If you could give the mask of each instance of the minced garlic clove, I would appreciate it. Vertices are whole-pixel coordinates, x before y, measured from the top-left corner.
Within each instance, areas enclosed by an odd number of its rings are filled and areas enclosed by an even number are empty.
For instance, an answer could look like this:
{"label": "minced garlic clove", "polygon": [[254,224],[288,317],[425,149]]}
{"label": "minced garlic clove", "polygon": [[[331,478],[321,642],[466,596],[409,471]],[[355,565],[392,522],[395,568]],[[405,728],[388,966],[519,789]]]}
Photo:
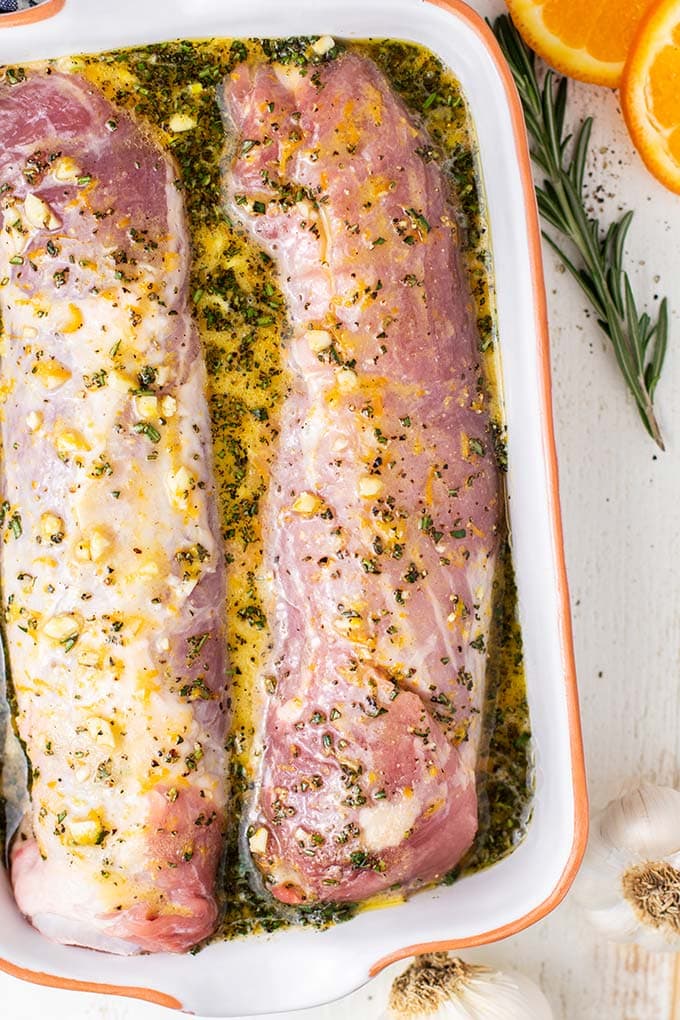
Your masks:
{"label": "minced garlic clove", "polygon": [[49,358],[37,362],[33,365],[31,372],[41,383],[47,390],[53,390],[61,386],[71,378],[71,372],[63,365],[54,358]]}
{"label": "minced garlic clove", "polygon": [[135,403],[137,411],[140,417],[146,420],[157,419],[159,410],[158,399],[155,395],[149,394],[143,394],[135,397]]}
{"label": "minced garlic clove", "polygon": [[112,726],[108,721],[100,717],[93,716],[86,722],[86,729],[91,739],[98,745],[111,748],[115,748],[115,739]]}
{"label": "minced garlic clove", "polygon": [[329,347],[332,342],[332,337],[330,333],[324,330],[312,329],[305,332],[304,337],[313,353],[318,354]]}
{"label": "minced garlic clove", "polygon": [[57,306],[55,310],[56,314],[56,320],[55,325],[60,332],[68,334],[75,332],[82,327],[84,320],[82,312],[78,306],[72,303],[65,306],[61,305]]}
{"label": "minced garlic clove", "polygon": [[313,43],[312,42],[311,48],[316,55],[323,56],[332,50],[336,45],[333,37],[329,35],[323,35]]}
{"label": "minced garlic clove", "polygon": [[356,389],[358,382],[358,377],[356,373],[350,369],[346,368],[341,368],[336,375],[337,383],[340,390],[344,393],[348,393],[353,391]]}
{"label": "minced garlic clove", "polygon": [[24,211],[26,219],[31,226],[37,229],[45,229],[52,230],[56,229],[61,225],[61,221],[57,218],[50,206],[43,200],[33,193],[28,193],[24,201]]}
{"label": "minced garlic clove", "polygon": [[169,130],[174,133],[181,133],[195,128],[197,123],[196,119],[190,115],[185,113],[174,113],[171,117],[168,123]]}
{"label": "minced garlic clove", "polygon": [[266,853],[268,841],[268,831],[265,827],[261,826],[249,837],[249,848],[252,854],[257,855],[262,855]]}
{"label": "minced garlic clove", "polygon": [[161,400],[161,408],[162,416],[167,419],[173,417],[176,412],[177,406],[177,400],[171,395],[164,395]]}
{"label": "minced garlic clove", "polygon": [[77,845],[83,846],[96,844],[102,831],[101,823],[97,820],[93,819],[85,819],[81,820],[70,820],[67,825],[67,830],[71,841]]}
{"label": "minced garlic clove", "polygon": [[67,614],[58,614],[47,620],[42,629],[44,634],[55,641],[62,642],[66,640],[70,637],[79,633],[81,628],[81,622],[79,617],[75,614]]}
{"label": "minced garlic clove", "polygon": [[375,476],[367,475],[360,477],[358,484],[358,493],[363,498],[372,498],[378,495],[382,491],[383,485],[381,480]]}
{"label": "minced garlic clove", "polygon": [[175,471],[171,471],[167,477],[167,485],[172,499],[176,506],[181,507],[185,506],[190,494],[194,487],[194,480],[188,469],[182,465]]}
{"label": "minced garlic clove", "polygon": [[297,497],[292,506],[292,511],[297,514],[310,516],[316,514],[324,505],[324,501],[318,494],[308,491],[304,491]]}
{"label": "minced garlic clove", "polygon": [[89,451],[90,447],[82,434],[75,430],[69,429],[61,432],[56,439],[56,446],[58,454],[63,457],[67,456],[75,452]]}
{"label": "minced garlic clove", "polygon": [[51,512],[42,513],[40,520],[40,533],[43,539],[57,543],[62,540],[64,533],[64,522],[62,518]]}
{"label": "minced garlic clove", "polygon": [[90,557],[92,561],[97,562],[103,559],[113,548],[113,541],[105,529],[98,527],[91,530],[89,537],[89,545]]}
{"label": "minced garlic clove", "polygon": [[52,173],[56,180],[63,182],[72,182],[78,179],[81,175],[81,171],[79,167],[72,158],[65,156],[58,159],[52,166]]}

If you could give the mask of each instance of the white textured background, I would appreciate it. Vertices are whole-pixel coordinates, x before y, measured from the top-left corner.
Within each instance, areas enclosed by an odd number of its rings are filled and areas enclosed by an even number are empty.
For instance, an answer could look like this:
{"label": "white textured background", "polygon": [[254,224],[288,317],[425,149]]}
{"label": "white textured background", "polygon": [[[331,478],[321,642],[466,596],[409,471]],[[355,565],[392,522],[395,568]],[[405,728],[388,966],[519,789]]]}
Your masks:
{"label": "white textured background", "polygon": [[[628,142],[615,93],[586,86],[572,85],[570,107],[575,117],[592,114],[596,121],[587,183],[591,206],[605,219],[631,207],[636,210],[627,251],[635,292],[653,308],[666,292],[673,308],[669,354],[657,399],[668,452],[660,454],[645,434],[602,335],[587,313],[579,291],[547,249],[545,257],[551,328],[554,396],[565,530],[590,791],[596,808],[639,778],[672,784],[680,781],[678,758],[680,729],[680,365],[680,200],[653,182]],[[680,1020],[680,988],[674,956],[649,956],[639,949],[610,946],[588,928],[569,898],[552,916],[521,936],[465,956],[493,964],[518,967],[540,981],[560,1020]],[[0,1019],[5,1020],[166,1020],[174,1015],[160,1008],[125,1000],[62,992],[25,985],[0,973]],[[341,1003],[303,1013],[285,1014],[287,1020],[377,1020],[383,1010],[390,973]],[[501,12],[502,2],[478,0],[472,4],[486,15]]]}

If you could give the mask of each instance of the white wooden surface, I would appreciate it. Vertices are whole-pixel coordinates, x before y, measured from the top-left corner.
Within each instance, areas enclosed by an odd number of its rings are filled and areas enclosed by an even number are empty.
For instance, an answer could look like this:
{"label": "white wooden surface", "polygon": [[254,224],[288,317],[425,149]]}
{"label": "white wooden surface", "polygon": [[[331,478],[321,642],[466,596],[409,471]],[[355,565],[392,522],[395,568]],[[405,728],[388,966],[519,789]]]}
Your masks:
{"label": "white wooden surface", "polygon": [[[629,145],[614,93],[574,84],[571,105],[576,115],[593,114],[596,121],[588,187],[593,208],[604,217],[632,207],[636,212],[628,248],[636,291],[656,304],[655,295],[668,293],[674,306],[670,352],[657,400],[668,452],[659,454],[643,431],[601,334],[586,313],[582,298],[553,255],[545,253],[551,324],[554,394],[566,540],[590,789],[593,806],[598,807],[638,778],[669,783],[679,782],[680,707],[680,306],[680,200],[653,182]],[[590,930],[569,898],[552,916],[529,931],[505,943],[465,955],[491,964],[517,967],[540,980],[560,1020],[680,1020],[680,986],[673,956],[650,957],[639,949],[612,946]],[[158,1007],[122,1000],[36,988],[0,974],[0,1017],[4,1020],[168,1020],[173,1014]],[[377,1020],[382,1011],[391,974],[386,974],[342,1003],[284,1017],[291,1020]],[[485,15],[501,12],[501,0],[478,0],[476,5]]]}

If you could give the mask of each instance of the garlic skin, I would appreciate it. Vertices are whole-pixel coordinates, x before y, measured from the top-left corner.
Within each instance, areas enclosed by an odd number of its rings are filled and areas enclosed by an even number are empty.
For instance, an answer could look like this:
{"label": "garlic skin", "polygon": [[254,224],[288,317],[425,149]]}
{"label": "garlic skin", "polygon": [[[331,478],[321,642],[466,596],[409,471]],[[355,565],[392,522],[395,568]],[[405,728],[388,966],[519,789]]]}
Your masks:
{"label": "garlic skin", "polygon": [[384,1020],[553,1020],[553,1013],[545,997],[536,984],[522,974],[498,972],[486,967],[467,963],[446,953],[431,953],[417,958],[393,983]]}
{"label": "garlic skin", "polygon": [[651,951],[672,952],[680,950],[680,791],[670,787],[644,784],[624,796],[613,801],[592,818],[588,847],[581,870],[574,887],[574,898],[579,902],[592,924],[612,941],[636,943]]}

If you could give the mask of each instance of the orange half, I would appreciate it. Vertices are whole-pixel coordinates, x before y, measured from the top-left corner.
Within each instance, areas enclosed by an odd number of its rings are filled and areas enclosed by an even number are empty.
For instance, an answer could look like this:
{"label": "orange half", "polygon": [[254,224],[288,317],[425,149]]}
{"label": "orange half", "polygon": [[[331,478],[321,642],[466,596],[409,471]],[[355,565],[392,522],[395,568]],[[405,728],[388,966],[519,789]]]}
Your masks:
{"label": "orange half", "polygon": [[680,194],[680,0],[662,0],[653,5],[641,23],[626,65],[621,85],[622,110],[632,139],[646,165],[655,177],[670,189]]}
{"label": "orange half", "polygon": [[650,6],[651,0],[506,0],[513,21],[523,38],[544,60],[561,73],[585,82],[615,87],[619,84],[627,56],[638,25]]}

